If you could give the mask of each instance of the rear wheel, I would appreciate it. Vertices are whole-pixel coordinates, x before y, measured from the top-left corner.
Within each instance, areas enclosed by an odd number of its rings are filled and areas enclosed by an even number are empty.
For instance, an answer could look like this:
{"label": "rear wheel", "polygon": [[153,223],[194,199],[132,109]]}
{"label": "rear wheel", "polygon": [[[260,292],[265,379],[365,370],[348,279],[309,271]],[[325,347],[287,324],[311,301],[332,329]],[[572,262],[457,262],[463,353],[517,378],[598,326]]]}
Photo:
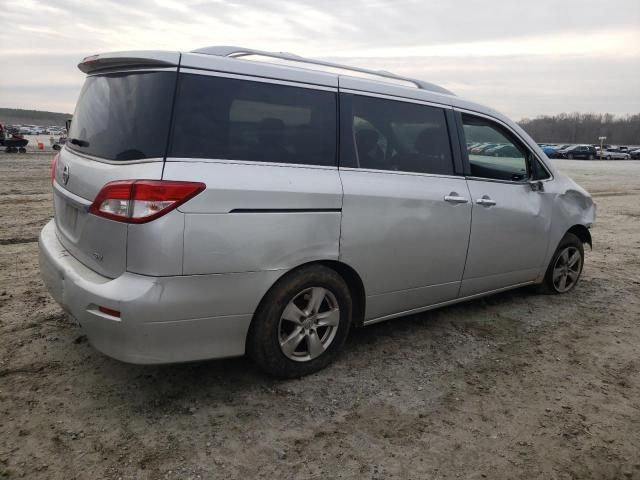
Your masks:
{"label": "rear wheel", "polygon": [[588,158],[590,160],[594,160],[594,158],[595,158],[593,154],[590,154]]}
{"label": "rear wheel", "polygon": [[333,361],[343,346],[350,328],[352,312],[352,302],[348,287],[340,275],[333,270],[321,265],[311,265],[294,270],[276,284],[267,294],[261,303],[255,315],[249,334],[247,345],[247,352],[260,368],[271,375],[288,378],[295,378],[315,372],[323,368]]}
{"label": "rear wheel", "polygon": [[582,241],[572,233],[567,233],[560,243],[549,265],[541,288],[544,293],[550,293],[557,294],[566,293],[572,290],[577,284],[581,275],[584,263],[584,249]]}

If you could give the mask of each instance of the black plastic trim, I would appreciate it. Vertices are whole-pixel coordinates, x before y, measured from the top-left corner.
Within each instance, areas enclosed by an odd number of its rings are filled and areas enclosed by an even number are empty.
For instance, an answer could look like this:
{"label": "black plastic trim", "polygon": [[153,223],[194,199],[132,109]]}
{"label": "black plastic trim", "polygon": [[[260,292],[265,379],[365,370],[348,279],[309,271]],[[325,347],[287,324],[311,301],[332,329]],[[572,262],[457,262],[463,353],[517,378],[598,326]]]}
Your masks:
{"label": "black plastic trim", "polygon": [[342,212],[342,208],[270,208],[272,209],[267,208],[265,209],[233,209],[228,213],[338,213]]}
{"label": "black plastic trim", "polygon": [[462,147],[460,142],[457,124],[454,111],[450,109],[444,109],[445,113],[445,117],[449,134],[450,144],[452,155],[454,173],[458,175],[465,175],[462,157]]}
{"label": "black plastic trim", "polygon": [[462,173],[466,176],[471,175],[471,171],[467,148],[466,145],[466,139],[464,131],[461,112],[457,111],[453,111],[453,114],[457,128],[457,134],[458,138],[462,164]]}

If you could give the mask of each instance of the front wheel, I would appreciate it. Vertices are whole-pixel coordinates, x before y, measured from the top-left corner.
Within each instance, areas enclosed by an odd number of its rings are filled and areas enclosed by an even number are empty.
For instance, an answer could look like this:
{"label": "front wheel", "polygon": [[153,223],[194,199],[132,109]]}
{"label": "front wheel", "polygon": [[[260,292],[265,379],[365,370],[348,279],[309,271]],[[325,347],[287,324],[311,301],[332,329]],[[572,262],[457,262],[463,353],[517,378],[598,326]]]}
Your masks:
{"label": "front wheel", "polygon": [[567,158],[570,159],[574,159],[574,155],[572,154],[568,154]]}
{"label": "front wheel", "polygon": [[584,249],[582,241],[575,235],[571,233],[567,233],[560,243],[554,254],[546,272],[542,287],[544,293],[562,294],[571,291],[577,284],[581,275],[584,263]]}
{"label": "front wheel", "polygon": [[310,265],[292,271],[272,287],[258,307],[251,326],[247,343],[247,352],[259,367],[271,375],[286,378],[295,378],[321,370],[334,360],[345,343],[350,328],[352,312],[352,301],[349,290],[341,276],[330,268],[320,265]]}

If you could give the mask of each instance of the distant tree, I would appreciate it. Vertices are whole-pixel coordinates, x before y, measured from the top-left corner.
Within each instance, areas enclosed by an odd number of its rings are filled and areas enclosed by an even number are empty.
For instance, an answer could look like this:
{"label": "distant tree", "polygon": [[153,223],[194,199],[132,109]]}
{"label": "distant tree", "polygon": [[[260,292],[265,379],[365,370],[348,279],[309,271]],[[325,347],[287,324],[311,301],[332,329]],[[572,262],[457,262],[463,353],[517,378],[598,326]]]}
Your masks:
{"label": "distant tree", "polygon": [[598,137],[607,136],[606,144],[635,145],[640,145],[640,114],[617,117],[611,114],[575,113],[566,113],[550,116],[539,116],[533,119],[525,118],[518,124],[538,142],[559,143],[581,143],[594,144],[598,143]]}
{"label": "distant tree", "polygon": [[28,110],[8,108],[0,108],[0,123],[9,125],[14,124],[33,124],[43,126],[48,126],[53,125],[64,126],[66,120],[71,118],[72,114],[66,113],[50,112],[46,111]]}

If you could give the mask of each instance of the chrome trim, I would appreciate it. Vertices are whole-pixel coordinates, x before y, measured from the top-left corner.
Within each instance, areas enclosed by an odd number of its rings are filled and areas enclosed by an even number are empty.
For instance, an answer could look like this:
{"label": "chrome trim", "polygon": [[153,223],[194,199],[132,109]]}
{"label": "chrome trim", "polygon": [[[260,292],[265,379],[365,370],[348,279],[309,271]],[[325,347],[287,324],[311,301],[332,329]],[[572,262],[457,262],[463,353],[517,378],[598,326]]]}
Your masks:
{"label": "chrome trim", "polygon": [[494,206],[498,203],[496,201],[489,198],[482,197],[482,198],[477,199],[475,203],[479,205],[488,206]]}
{"label": "chrome trim", "polygon": [[338,87],[331,87],[301,82],[297,82],[286,80],[282,80],[275,78],[240,74],[225,72],[217,70],[202,69],[198,69],[190,67],[185,67],[180,69],[180,73],[194,74],[198,75],[218,77],[252,81],[263,83],[275,84],[303,88],[333,92],[338,92]]}
{"label": "chrome trim", "polygon": [[366,326],[403,316],[420,313],[426,311],[463,302],[469,300],[479,298],[501,292],[529,285],[537,283],[534,281],[530,281],[528,282],[524,282],[501,288],[468,296],[462,297],[452,300],[414,309],[409,310],[384,316],[368,320],[362,323]]}
{"label": "chrome trim", "polygon": [[379,173],[400,175],[404,175],[426,177],[440,178],[457,179],[464,179],[465,177],[461,175],[450,175],[436,174],[416,172],[411,172],[395,170],[376,169],[372,169],[353,167],[339,167],[339,171],[350,171],[372,173]]}
{"label": "chrome trim", "polygon": [[481,181],[485,181],[493,183],[499,183],[516,185],[529,186],[530,179],[525,179],[527,180],[521,182],[505,180],[488,178],[471,176],[465,176],[465,179],[470,180]]}
{"label": "chrome trim", "polygon": [[85,209],[87,209],[91,206],[93,202],[83,198],[77,195],[66,189],[55,180],[54,179],[53,185],[54,191],[63,196],[67,200],[74,204],[78,207]]}
{"label": "chrome trim", "polygon": [[114,165],[124,165],[144,163],[149,163],[162,162],[165,160],[161,157],[157,157],[144,159],[134,160],[111,160],[93,156],[76,150],[72,148],[65,145],[63,148],[68,152],[73,155],[97,162]]}
{"label": "chrome trim", "polygon": [[455,204],[461,204],[468,203],[469,201],[466,197],[451,195],[445,195],[444,197],[444,201]]}
{"label": "chrome trim", "polygon": [[245,165],[263,166],[286,167],[326,170],[336,170],[339,168],[334,165],[323,166],[325,165],[300,164],[277,162],[269,162],[245,160],[219,159],[205,158],[175,157],[167,157],[165,162],[181,162],[204,163],[234,164]]}
{"label": "chrome trim", "polygon": [[440,103],[417,99],[413,97],[407,97],[376,93],[365,90],[358,90],[340,87],[339,89],[340,93],[348,93],[358,95],[373,97],[395,101],[402,101],[408,103],[412,103],[446,109],[451,110],[455,109],[452,105],[444,103]]}

